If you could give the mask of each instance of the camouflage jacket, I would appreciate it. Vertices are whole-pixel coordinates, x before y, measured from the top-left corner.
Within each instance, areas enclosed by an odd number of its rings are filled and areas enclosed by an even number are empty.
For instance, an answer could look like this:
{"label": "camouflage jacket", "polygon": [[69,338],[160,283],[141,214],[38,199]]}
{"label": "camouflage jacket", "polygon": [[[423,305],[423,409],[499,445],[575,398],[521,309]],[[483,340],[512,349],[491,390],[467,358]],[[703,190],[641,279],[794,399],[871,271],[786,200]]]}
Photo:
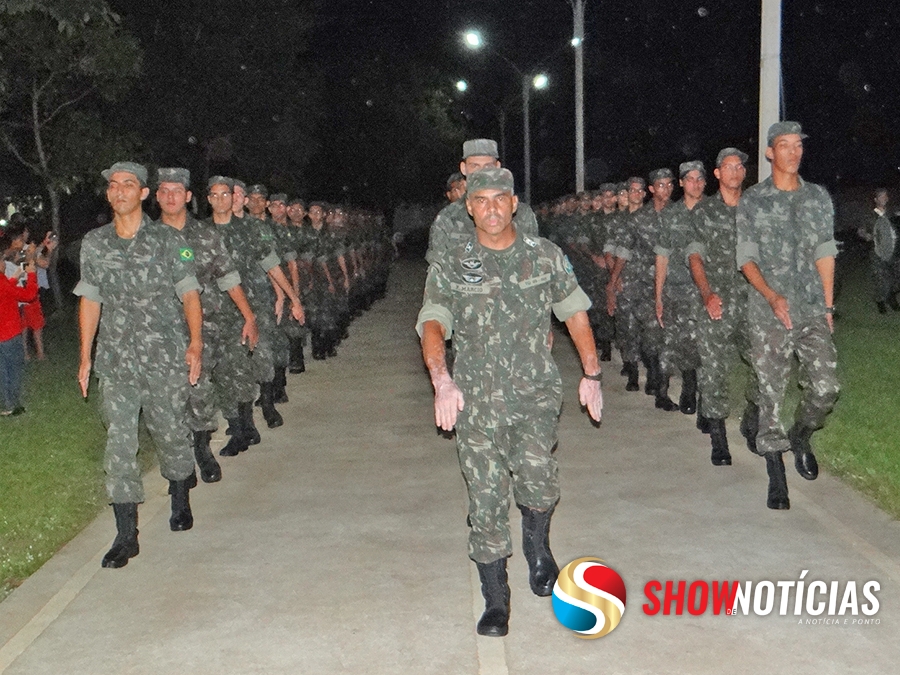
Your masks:
{"label": "camouflage jacket", "polygon": [[102,304],[102,310],[94,368],[100,377],[135,378],[146,372],[148,368],[165,371],[172,375],[184,371],[184,355],[187,344],[187,328],[180,299],[187,292],[201,288],[195,276],[194,252],[179,231],[152,220],[145,214],[139,229],[132,239],[119,238],[112,222],[83,236],[81,252],[81,277],[73,292],[77,295]]}
{"label": "camouflage jacket", "polygon": [[558,412],[562,401],[561,381],[548,344],[551,308],[561,322],[590,307],[590,301],[578,285],[571,267],[558,247],[548,240],[518,233],[514,244],[501,252],[482,247],[474,236],[430,265],[416,330],[421,334],[424,322],[434,319],[442,325],[448,338],[452,335],[456,354],[453,377],[465,397],[465,408],[460,417],[462,424],[493,427],[510,423],[512,416],[542,410]]}
{"label": "camouflage jacket", "polygon": [[[745,191],[737,208],[737,234],[736,265],[739,269],[751,261],[757,263],[766,282],[773,290],[787,299],[792,319],[804,321],[817,316],[824,316],[824,297],[822,283],[815,264],[820,258],[837,256],[837,249],[834,234],[834,208],[829,195],[823,187],[801,180],[797,191],[783,191],[776,188],[771,177]],[[777,321],[765,299],[756,291],[749,294],[749,318],[751,322]]]}
{"label": "camouflage jacket", "polygon": [[748,284],[736,265],[736,218],[737,208],[726,205],[718,192],[715,196],[705,199],[692,210],[691,238],[684,252],[686,263],[692,254],[698,254],[703,261],[705,274],[711,290],[718,295],[726,305],[736,302],[746,302]]}
{"label": "camouflage jacket", "polygon": [[668,292],[684,293],[689,292],[695,287],[687,262],[686,249],[693,236],[692,225],[692,214],[702,203],[695,205],[694,210],[689,210],[681,200],[663,211],[665,215],[661,220],[662,227],[657,239],[657,243],[654,249],[655,254],[668,259],[667,274],[665,286]]}
{"label": "camouflage jacket", "polygon": [[215,226],[217,231],[221,233],[225,245],[240,275],[243,288],[253,310],[259,319],[263,312],[267,317],[273,313],[275,296],[267,272],[280,264],[280,259],[276,251],[274,236],[269,228],[263,226],[262,221],[254,220],[248,217],[240,218],[232,217],[229,223]]}
{"label": "camouflage jacket", "polygon": [[662,219],[672,205],[668,204],[658,213],[651,202],[649,202],[625,218],[625,225],[620,228],[616,243],[615,255],[626,260],[621,277],[626,292],[652,295],[655,281],[655,253],[654,248],[662,228]]}
{"label": "camouflage jacket", "polygon": [[[465,199],[462,198],[444,207],[431,225],[429,236],[429,245],[426,254],[426,260],[431,263],[446,251],[456,248],[459,244],[464,243],[472,238],[475,226],[466,209]],[[526,204],[520,201],[513,221],[517,231],[532,236],[538,236],[538,224],[533,210]]]}
{"label": "camouflage jacket", "polygon": [[185,227],[180,231],[194,252],[197,279],[203,289],[201,300],[205,323],[212,320],[221,310],[224,302],[224,293],[240,284],[241,278],[219,232],[213,226],[206,222],[201,223],[188,213]]}

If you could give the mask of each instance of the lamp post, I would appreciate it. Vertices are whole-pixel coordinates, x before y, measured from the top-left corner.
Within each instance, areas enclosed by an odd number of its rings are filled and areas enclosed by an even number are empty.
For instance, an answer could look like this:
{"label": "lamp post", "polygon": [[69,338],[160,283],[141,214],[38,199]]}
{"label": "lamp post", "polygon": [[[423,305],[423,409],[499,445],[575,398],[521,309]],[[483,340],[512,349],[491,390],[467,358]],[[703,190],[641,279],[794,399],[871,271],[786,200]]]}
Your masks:
{"label": "lamp post", "polygon": [[575,110],[576,118],[575,122],[576,140],[576,193],[582,193],[585,188],[585,130],[584,107],[584,52],[583,48],[585,16],[585,0],[570,0],[574,14],[574,28],[572,44],[575,50]]}
{"label": "lamp post", "polygon": [[[549,79],[547,75],[542,73],[532,76],[527,75],[522,69],[506,56],[494,49],[490,50],[501,58],[514,70],[521,80],[523,115],[523,126],[524,190],[524,199],[527,204],[531,199],[531,144],[530,121],[530,92],[532,87],[539,90],[545,89],[549,84]],[[480,33],[471,29],[465,33],[463,37],[465,43],[468,48],[475,50],[485,47],[485,43]]]}

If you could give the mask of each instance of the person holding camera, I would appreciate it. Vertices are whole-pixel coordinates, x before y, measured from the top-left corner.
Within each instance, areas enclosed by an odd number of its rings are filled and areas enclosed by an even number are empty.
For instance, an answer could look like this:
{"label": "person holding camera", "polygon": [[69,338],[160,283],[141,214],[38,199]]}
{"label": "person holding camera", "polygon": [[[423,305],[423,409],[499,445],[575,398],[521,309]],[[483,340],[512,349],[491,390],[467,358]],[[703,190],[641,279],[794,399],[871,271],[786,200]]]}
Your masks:
{"label": "person holding camera", "polygon": [[[22,331],[22,321],[19,309],[19,302],[29,302],[36,297],[38,290],[33,247],[25,248],[16,245],[12,239],[4,234],[2,248],[5,253],[5,261],[15,263],[15,268],[0,277],[0,394],[2,394],[0,416],[18,415],[25,412],[21,402],[21,387],[25,364]],[[24,278],[24,286],[19,283]]]}

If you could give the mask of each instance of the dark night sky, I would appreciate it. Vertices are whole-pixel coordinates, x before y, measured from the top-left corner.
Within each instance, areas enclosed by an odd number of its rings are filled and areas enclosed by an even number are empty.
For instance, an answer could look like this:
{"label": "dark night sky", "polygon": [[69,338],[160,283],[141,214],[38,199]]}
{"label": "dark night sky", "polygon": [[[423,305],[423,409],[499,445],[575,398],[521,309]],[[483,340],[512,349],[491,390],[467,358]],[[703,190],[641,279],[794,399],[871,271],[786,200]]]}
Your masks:
{"label": "dark night sky", "polygon": [[[615,177],[697,157],[710,161],[721,146],[735,143],[755,155],[758,97],[759,3],[742,0],[632,0],[627,3],[587,0],[586,61],[587,156],[596,177]],[[470,81],[470,93],[455,102],[471,121],[471,133],[498,135],[496,116],[485,98],[496,104],[509,102],[507,165],[521,170],[521,106],[513,71],[488,53],[467,52],[459,39],[464,28],[478,27],[489,42],[526,70],[543,65],[552,78],[551,89],[532,96],[533,160],[541,198],[572,187],[574,147],[573,57],[566,45],[572,33],[572,10],[567,0],[470,0],[369,2],[334,0],[325,4],[327,21],[317,40],[317,50],[338,49],[351,54],[360,43],[397,55],[426,60],[446,74],[448,93],[457,77]],[[842,183],[898,183],[898,128],[900,104],[896,83],[900,68],[900,24],[888,1],[785,0],[783,7],[783,62],[786,117],[800,120],[810,135],[804,174],[835,187]]]}

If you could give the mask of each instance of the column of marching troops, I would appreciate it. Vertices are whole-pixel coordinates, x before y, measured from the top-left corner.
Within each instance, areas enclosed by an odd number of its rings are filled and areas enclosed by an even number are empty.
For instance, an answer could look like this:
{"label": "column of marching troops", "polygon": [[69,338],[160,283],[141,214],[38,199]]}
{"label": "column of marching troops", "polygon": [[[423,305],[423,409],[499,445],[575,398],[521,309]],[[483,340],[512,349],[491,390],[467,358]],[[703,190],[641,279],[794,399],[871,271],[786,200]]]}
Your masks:
{"label": "column of marching troops", "polygon": [[[91,371],[99,376],[103,417],[109,433],[104,463],[107,492],[116,517],[117,535],[101,566],[119,568],[138,554],[137,507],[145,499],[137,459],[137,415],[142,412],[157,449],[161,472],[169,481],[172,511],[170,526],[173,531],[191,529],[193,522],[188,493],[197,483],[195,462],[203,482],[219,482],[223,473],[209,445],[220,411],[228,423],[228,441],[218,455],[235,456],[263,440],[254,420],[254,406],[259,406],[268,429],[282,426],[283,418],[276,405],[287,402],[287,374],[305,372],[304,345],[308,334],[314,360],[333,358],[352,321],[385,294],[393,247],[382,216],[360,209],[288,198],[285,194],[268,194],[266,187],[223,176],[209,178],[206,194],[212,214],[200,221],[186,209],[192,198],[190,173],[184,168],[160,168],[154,182],[162,217],[154,222],[140,208],[150,189],[145,166],[121,161],[103,172],[114,221],[88,234],[82,244],[81,279],[74,292],[81,297],[80,313],[82,356],[79,378],[85,396]],[[91,346],[99,327],[95,363],[91,363]],[[191,351],[202,339],[202,358],[196,360]],[[190,387],[184,375],[185,361],[191,366]]]}

